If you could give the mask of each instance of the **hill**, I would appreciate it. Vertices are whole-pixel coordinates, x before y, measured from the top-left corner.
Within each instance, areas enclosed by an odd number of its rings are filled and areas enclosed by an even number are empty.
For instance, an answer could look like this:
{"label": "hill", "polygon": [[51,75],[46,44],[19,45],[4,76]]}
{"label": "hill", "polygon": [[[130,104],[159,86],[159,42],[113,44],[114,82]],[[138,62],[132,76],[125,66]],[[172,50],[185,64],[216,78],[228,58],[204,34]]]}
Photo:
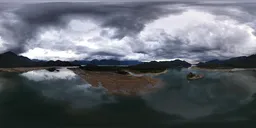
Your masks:
{"label": "hill", "polygon": [[252,56],[247,56],[237,57],[225,60],[214,60],[206,62],[202,62],[198,64],[197,63],[197,67],[206,68],[256,68],[256,55],[250,55]]}
{"label": "hill", "polygon": [[2,54],[0,54],[0,68],[7,68],[24,67],[41,67],[58,66],[75,66],[75,65],[69,62],[63,61],[44,61],[34,60],[30,60],[29,58],[22,56],[20,56],[12,52],[6,52]]}
{"label": "hill", "polygon": [[120,65],[128,65],[128,66],[132,65],[136,65],[141,63],[140,61],[132,60],[123,60],[123,61],[111,59],[107,60],[108,59],[99,60],[95,59],[91,61],[85,60],[77,60],[72,62],[73,64],[78,65],[85,65],[89,64],[98,65],[117,65],[115,66]]}

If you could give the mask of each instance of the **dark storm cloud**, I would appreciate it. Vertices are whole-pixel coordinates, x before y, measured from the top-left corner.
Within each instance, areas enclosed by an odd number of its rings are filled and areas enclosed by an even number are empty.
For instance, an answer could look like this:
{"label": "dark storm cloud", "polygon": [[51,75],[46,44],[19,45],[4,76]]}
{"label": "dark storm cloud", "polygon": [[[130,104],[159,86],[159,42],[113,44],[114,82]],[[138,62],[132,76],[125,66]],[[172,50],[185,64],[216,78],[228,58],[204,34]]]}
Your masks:
{"label": "dark storm cloud", "polygon": [[[3,18],[7,19],[1,22],[1,29],[0,33],[3,39],[12,43],[3,44],[9,49],[18,53],[22,53],[27,51],[34,47],[64,51],[71,50],[77,54],[85,54],[90,57],[97,56],[103,56],[115,58],[125,58],[125,56],[135,56],[138,54],[147,57],[146,60],[151,58],[158,59],[166,59],[181,58],[195,60],[206,60],[210,59],[230,57],[233,51],[229,51],[233,46],[227,42],[231,42],[235,45],[244,45],[240,42],[246,42],[250,37],[245,33],[247,28],[242,25],[248,23],[253,29],[256,26],[253,21],[255,20],[255,5],[247,4],[217,4],[197,3],[167,2],[139,2],[137,3],[120,3],[116,4],[96,3],[42,3],[20,4],[15,5],[15,8],[0,5],[0,9]],[[89,46],[73,45],[69,39],[82,32],[72,34],[67,28],[70,23],[73,19],[92,19],[100,29],[96,31],[100,34],[92,37],[86,40],[94,45],[101,41],[105,44],[106,39],[124,42],[123,39],[128,38],[130,42],[123,44],[125,51],[110,51],[106,48],[98,49],[100,45],[93,49]],[[189,27],[183,26],[180,31],[175,30],[175,33],[169,33],[166,29],[173,26],[179,26],[181,22],[186,22],[186,16],[181,20],[173,22],[164,22],[160,21],[157,25],[166,24],[166,26],[159,29],[145,30],[146,25],[159,19],[167,17],[170,15],[177,16],[181,15],[188,10],[193,10],[187,15],[203,15],[207,17],[212,17],[213,23],[205,24],[200,22],[198,26],[193,26],[192,19]],[[57,32],[64,32],[57,40],[51,41],[40,39],[42,33],[52,29]],[[146,48],[151,45],[149,42],[158,42],[161,46],[154,48]],[[142,40],[140,36],[140,32],[151,33],[147,38]],[[211,32],[218,36],[211,38],[206,38],[210,35],[204,35]],[[237,25],[242,26],[244,30],[236,29],[232,29]],[[131,47],[133,53],[126,52],[127,47]],[[229,29],[238,34],[235,36],[231,33],[225,29]],[[221,35],[223,27],[225,33],[231,35]],[[231,25],[222,23],[225,21],[229,21]],[[104,28],[109,28],[116,31],[112,32]],[[195,37],[189,39],[192,33]],[[232,56],[238,56],[239,51]],[[224,52],[228,50],[227,54],[220,54]],[[56,38],[57,34],[50,38]],[[68,40],[63,39],[67,36]],[[201,32],[202,29],[206,32]],[[8,14],[6,18],[5,13]],[[16,22],[9,22],[14,20]],[[148,27],[154,27],[154,26],[154,25]]]}
{"label": "dark storm cloud", "polygon": [[53,25],[61,27],[67,23],[63,18],[64,16],[71,15],[78,15],[81,17],[91,17],[104,23],[100,24],[104,27],[114,27],[118,29],[118,32],[112,38],[122,38],[127,35],[134,34],[141,31],[144,27],[145,23],[149,22],[154,19],[156,19],[161,16],[165,14],[174,13],[178,13],[182,11],[178,10],[173,10],[173,12],[168,11],[163,8],[158,7],[164,3],[160,2],[158,3],[134,3],[113,5],[109,5],[97,3],[52,3],[30,4],[26,5],[20,9],[16,10],[15,13],[21,17],[23,21],[30,25],[37,25],[33,27],[48,25]]}
{"label": "dark storm cloud", "polygon": [[[149,6],[141,5],[134,5],[136,6],[130,5],[126,6],[122,5],[101,5],[97,4],[79,3],[42,3],[38,4],[16,5],[11,6],[8,4],[1,4],[0,9],[2,12],[9,11],[10,7],[17,7],[22,6],[18,9],[14,10],[14,12],[10,11],[17,15],[17,20],[21,20],[17,23],[13,24],[8,21],[1,24],[8,32],[5,31],[4,33],[8,33],[8,39],[14,37],[16,38],[11,41],[17,43],[18,46],[13,47],[10,49],[16,52],[20,53],[24,52],[23,45],[28,40],[34,37],[36,33],[37,28],[43,26],[50,25],[56,27],[62,27],[66,25],[67,21],[62,17],[69,15],[80,15],[80,17],[92,17],[98,20],[103,21],[103,26],[108,26],[117,28],[120,31],[112,38],[123,38],[126,34],[135,32],[143,29],[144,22],[155,17],[157,12],[160,16],[160,9],[153,9]],[[148,20],[144,19],[143,13],[139,11],[148,12],[147,19]],[[154,13],[151,17],[150,14],[153,10],[155,14]],[[137,17],[139,21],[133,20]],[[2,18],[6,18],[4,15]]]}
{"label": "dark storm cloud", "polygon": [[[26,0],[22,1],[18,0],[0,0],[0,2],[13,2],[17,3],[28,2],[28,3],[35,2],[149,2],[156,1],[156,2],[163,1],[169,1],[167,2],[176,1],[178,0]],[[228,3],[233,2],[240,2],[242,1],[240,0],[181,0],[179,1],[186,2],[201,2],[199,1],[206,2],[219,2],[223,3],[228,2]],[[256,2],[253,0],[244,0],[242,2]]]}
{"label": "dark storm cloud", "polygon": [[[97,3],[52,3],[28,4],[20,5],[20,7],[11,12],[18,16],[17,17],[18,23],[14,25],[9,23],[3,24],[3,25],[7,30],[11,31],[11,37],[15,37],[15,41],[12,41],[17,43],[17,46],[8,49],[18,53],[22,53],[29,49],[24,49],[24,46],[29,40],[35,38],[37,33],[37,29],[46,26],[51,26],[59,28],[65,27],[70,20],[74,17],[87,18],[89,17],[94,19],[99,22],[102,27],[107,27],[116,28],[117,32],[113,33],[115,34],[110,37],[113,39],[121,39],[126,36],[135,35],[143,29],[145,24],[163,15],[170,13],[178,13],[182,11],[176,10],[170,11],[160,7],[163,3],[162,2],[156,3],[147,3],[139,3],[117,4],[111,4],[109,5]],[[55,45],[60,50],[67,50],[67,46]],[[106,32],[102,31],[102,35],[106,34]],[[83,50],[76,51],[76,53],[80,51],[85,51],[84,47]],[[110,55],[105,52],[106,57]],[[30,45],[40,45],[35,43]],[[70,42],[62,42],[67,44]],[[116,56],[120,57],[117,53]]]}
{"label": "dark storm cloud", "polygon": [[120,39],[128,35],[132,35],[137,33],[141,31],[144,27],[145,23],[149,22],[154,19],[156,19],[162,15],[169,13],[178,13],[182,11],[178,10],[173,10],[173,12],[170,12],[163,8],[158,7],[164,3],[162,2],[156,3],[152,3],[140,3],[118,4],[113,4],[109,5],[97,3],[50,3],[30,4],[20,5],[21,7],[12,12],[17,15],[21,20],[19,24],[14,25],[8,23],[4,24],[4,27],[12,32],[12,37],[15,37],[15,41],[20,46],[10,49],[17,53],[21,53],[25,51],[23,48],[23,44],[28,40],[34,37],[36,33],[37,28],[49,25],[60,28],[66,25],[70,19],[66,19],[62,17],[68,16],[72,19],[73,16],[86,17],[90,17],[102,22],[102,27],[115,27],[118,31],[111,37]]}
{"label": "dark storm cloud", "polygon": [[96,55],[101,56],[106,56],[120,58],[118,57],[123,57],[124,55],[116,53],[107,52],[101,51],[97,51],[99,52],[94,52],[89,55],[92,56],[98,56]]}

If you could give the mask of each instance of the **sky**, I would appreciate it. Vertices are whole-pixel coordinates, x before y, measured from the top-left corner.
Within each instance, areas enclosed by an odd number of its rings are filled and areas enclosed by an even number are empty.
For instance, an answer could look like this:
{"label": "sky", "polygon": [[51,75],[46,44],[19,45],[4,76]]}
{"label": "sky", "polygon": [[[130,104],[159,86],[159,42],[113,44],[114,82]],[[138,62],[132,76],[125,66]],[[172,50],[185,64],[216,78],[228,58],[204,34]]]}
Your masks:
{"label": "sky", "polygon": [[21,0],[23,1],[19,0],[0,0],[2,2],[9,2],[7,3],[13,2],[17,3],[18,1],[18,3],[25,2],[141,2],[156,1],[156,2],[163,1],[172,1],[189,2],[198,2],[198,1],[202,2],[206,1],[206,2],[210,1],[211,2],[242,2],[240,1],[245,2],[255,2],[255,0]]}
{"label": "sky", "polygon": [[109,59],[150,61],[155,60],[166,60],[181,59],[190,62],[195,62],[206,61],[214,59],[225,59],[233,57],[252,55],[256,53],[256,38],[255,34],[256,22],[256,4],[252,3],[234,2],[228,2],[224,3],[208,1],[200,2],[148,2],[145,0],[142,2],[117,3],[113,0],[108,4],[109,0],[101,0],[101,2],[94,3],[82,2],[84,3],[71,2],[57,3],[38,0],[29,0],[25,3],[21,3],[16,0],[12,0],[8,2],[1,0],[0,9],[0,53],[8,51],[12,51],[16,53],[33,59],[52,60],[76,60]]}

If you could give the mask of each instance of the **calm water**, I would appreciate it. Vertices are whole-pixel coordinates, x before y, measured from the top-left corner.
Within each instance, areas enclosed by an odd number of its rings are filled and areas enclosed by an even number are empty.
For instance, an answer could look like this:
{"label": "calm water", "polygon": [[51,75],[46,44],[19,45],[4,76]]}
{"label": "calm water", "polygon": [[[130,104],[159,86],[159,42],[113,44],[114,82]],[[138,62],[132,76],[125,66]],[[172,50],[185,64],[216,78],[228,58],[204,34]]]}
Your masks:
{"label": "calm water", "polygon": [[145,126],[179,126],[183,127],[190,126],[208,126],[206,127],[227,126],[254,125],[254,120],[256,120],[256,100],[254,99],[256,91],[256,72],[252,71],[242,71],[233,73],[223,72],[218,72],[194,71],[205,75],[204,79],[188,82],[186,79],[186,74],[191,71],[189,69],[177,70],[169,70],[168,73],[158,76],[161,79],[166,83],[165,87],[153,93],[141,96],[133,97],[120,97],[108,95],[103,87],[96,88],[92,87],[71,71],[67,69],[61,69],[60,72],[49,72],[45,70],[33,71],[21,74],[15,73],[0,73],[0,128],[57,128],[61,127],[74,128],[91,126],[89,127],[126,126],[138,127]]}

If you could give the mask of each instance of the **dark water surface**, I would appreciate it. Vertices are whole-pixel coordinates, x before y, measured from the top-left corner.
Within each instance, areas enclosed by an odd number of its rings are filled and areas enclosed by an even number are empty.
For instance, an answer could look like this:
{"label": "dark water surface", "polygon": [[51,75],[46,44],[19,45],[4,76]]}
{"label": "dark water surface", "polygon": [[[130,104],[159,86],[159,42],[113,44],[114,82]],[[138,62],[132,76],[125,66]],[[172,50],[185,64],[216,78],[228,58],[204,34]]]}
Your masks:
{"label": "dark water surface", "polygon": [[178,126],[182,127],[201,126],[211,127],[228,126],[232,126],[241,127],[247,125],[254,126],[256,118],[256,102],[255,98],[256,88],[256,72],[252,71],[241,71],[233,73],[223,72],[194,71],[204,74],[206,78],[196,81],[187,82],[186,75],[190,70],[186,69],[180,70],[170,70],[166,73],[157,77],[162,79],[166,83],[165,87],[153,93],[135,97],[128,97],[112,96],[107,94],[105,89],[101,87],[97,88],[92,87],[71,71],[63,68],[61,71],[52,73],[44,70],[28,72],[23,74],[13,73],[0,73],[0,128],[51,128],[102,127],[114,126],[118,127],[129,126],[133,127],[152,126]]}

